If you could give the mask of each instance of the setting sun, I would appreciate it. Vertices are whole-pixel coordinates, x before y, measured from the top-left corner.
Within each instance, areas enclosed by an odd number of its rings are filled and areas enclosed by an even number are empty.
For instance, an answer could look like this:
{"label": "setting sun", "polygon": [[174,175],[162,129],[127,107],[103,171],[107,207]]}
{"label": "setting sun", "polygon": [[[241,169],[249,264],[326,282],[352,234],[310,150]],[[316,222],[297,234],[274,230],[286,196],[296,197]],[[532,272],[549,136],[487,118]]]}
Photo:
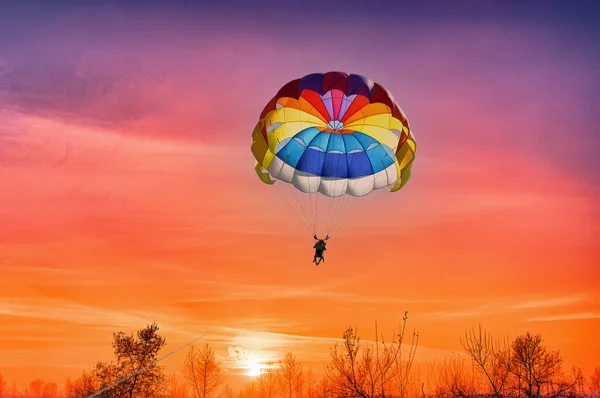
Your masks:
{"label": "setting sun", "polygon": [[259,363],[253,363],[249,365],[248,370],[246,374],[249,376],[254,377],[260,376],[261,372],[261,367]]}

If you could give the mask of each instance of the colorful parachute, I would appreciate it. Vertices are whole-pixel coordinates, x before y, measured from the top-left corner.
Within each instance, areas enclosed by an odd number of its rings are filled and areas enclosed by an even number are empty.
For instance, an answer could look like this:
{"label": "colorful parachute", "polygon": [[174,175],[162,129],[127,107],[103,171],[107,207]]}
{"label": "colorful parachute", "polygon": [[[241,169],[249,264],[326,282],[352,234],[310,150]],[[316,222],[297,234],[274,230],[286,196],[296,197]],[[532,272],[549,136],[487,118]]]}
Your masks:
{"label": "colorful parachute", "polygon": [[[383,86],[359,75],[339,72],[309,74],[284,85],[265,107],[253,132],[251,149],[256,160],[255,170],[262,181],[270,185],[278,180],[294,189],[298,193],[310,196],[311,204],[313,194],[330,198],[337,198],[346,196],[361,197],[386,187],[393,193],[403,187],[409,179],[416,149],[416,142],[405,115],[391,95]],[[316,229],[316,214],[312,230]]]}

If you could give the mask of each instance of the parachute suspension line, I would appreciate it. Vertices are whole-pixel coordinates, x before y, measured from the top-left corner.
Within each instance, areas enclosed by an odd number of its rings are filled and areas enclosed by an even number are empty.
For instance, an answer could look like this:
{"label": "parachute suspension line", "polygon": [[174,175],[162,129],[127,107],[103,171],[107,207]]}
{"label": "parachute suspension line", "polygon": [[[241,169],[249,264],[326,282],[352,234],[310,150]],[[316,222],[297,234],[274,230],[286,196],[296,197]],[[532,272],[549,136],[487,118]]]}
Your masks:
{"label": "parachute suspension line", "polygon": [[307,213],[304,202],[301,199],[295,187],[294,187],[290,184],[286,184],[288,190],[291,196],[293,197],[297,204],[301,212],[303,217],[303,221],[307,226],[310,232],[310,227],[308,222],[309,218],[307,214]]}
{"label": "parachute suspension line", "polygon": [[311,185],[312,180],[312,176],[310,174],[307,176],[308,182],[308,194],[310,202],[310,210],[309,215],[312,215],[312,219],[313,231],[313,235],[316,234],[316,227],[315,222],[316,218],[314,214],[313,195],[312,191],[311,193],[312,187],[312,183]]}
{"label": "parachute suspension line", "polygon": [[[275,188],[288,206],[291,207],[294,212],[310,233],[310,227],[306,221],[307,217],[303,214],[300,214],[296,208],[292,205],[288,199],[276,186]],[[279,180],[280,183],[288,187],[291,192],[291,194],[294,198],[299,206],[301,212],[304,213],[304,210],[300,202],[290,186],[291,184],[287,183],[284,181]],[[290,155],[289,154],[285,161],[286,162]]]}
{"label": "parachute suspension line", "polygon": [[326,227],[327,235],[328,235],[331,222],[331,206],[333,198],[332,196],[328,196],[327,216],[326,219]]}
{"label": "parachute suspension line", "polygon": [[[309,231],[311,230],[310,229],[308,225],[302,216],[290,202],[282,192],[276,187],[274,188],[283,199],[286,204],[290,207],[291,207],[294,212],[298,217],[303,224],[307,229]],[[284,185],[289,185],[282,181],[279,180],[274,183],[277,184],[277,182],[284,183]]]}
{"label": "parachute suspension line", "polygon": [[345,197],[340,197],[336,204],[336,209],[334,212],[334,216],[333,221],[329,229],[328,234],[331,234],[336,229],[340,222],[344,217],[346,213],[345,210],[350,199],[350,195],[345,195]]}
{"label": "parachute suspension line", "polygon": [[[336,226],[344,219],[346,213],[344,212],[342,212],[342,213],[338,219],[337,219],[335,227]],[[365,196],[366,193],[369,188],[368,186],[361,192],[362,193],[358,196],[361,197]],[[348,197],[344,204],[344,209],[347,204],[349,200],[349,197]],[[368,194],[370,195],[374,192],[372,192]],[[376,191],[375,193],[377,193]]]}
{"label": "parachute suspension line", "polygon": [[[346,213],[347,212],[344,211],[340,212],[339,216],[336,220],[334,227],[335,228],[338,226],[341,221],[345,218]],[[345,211],[345,209],[350,199],[350,195],[348,195],[342,206]],[[358,197],[364,197],[366,193],[369,188],[368,185],[361,193]]]}
{"label": "parachute suspension line", "polygon": [[[319,224],[321,220],[320,220],[318,212],[319,212],[319,208],[320,196],[322,195],[319,191],[317,186],[317,190],[315,193],[316,196],[315,201],[315,214],[314,212],[315,218],[315,231],[316,233]],[[320,182],[317,178],[317,183],[321,183]]]}
{"label": "parachute suspension line", "polygon": [[329,234],[335,224],[335,222],[338,210],[339,210],[340,204],[344,199],[343,195],[340,197],[336,197],[336,198],[332,200],[332,209],[330,212],[330,222],[327,230],[327,234]]}
{"label": "parachute suspension line", "polygon": [[[291,196],[292,196],[299,206],[298,206],[302,212],[303,213],[300,217],[301,221],[305,224],[306,228],[310,230],[310,229],[306,221],[306,217],[297,197],[291,188],[289,183],[285,183],[285,184],[290,192]],[[290,154],[289,153],[284,162],[285,164],[289,158]],[[298,214],[297,210],[295,214]]]}
{"label": "parachute suspension line", "polygon": [[[311,195],[314,199],[313,200],[313,206],[312,210],[314,233],[315,235],[318,231],[318,220],[319,222],[318,215],[317,210],[316,210],[318,206],[319,193],[317,192],[312,192]],[[314,177],[313,180],[315,180]]]}
{"label": "parachute suspension line", "polygon": [[327,234],[329,235],[334,224],[335,220],[336,211],[341,200],[342,200],[343,196],[332,196],[329,201],[330,205],[330,208],[328,212],[328,223]]}
{"label": "parachute suspension line", "polygon": [[342,199],[338,197],[334,198],[330,198],[329,203],[330,203],[330,207],[328,211],[328,223],[326,231],[326,234],[329,235],[332,231],[335,220],[335,212],[338,204]]}
{"label": "parachute suspension line", "polygon": [[314,205],[312,211],[313,219],[314,233],[316,236],[318,229],[319,221],[318,208],[320,192],[318,191],[319,177],[316,175],[310,177],[315,184],[314,188],[311,183],[311,191],[315,191],[311,193],[311,197],[315,196],[314,197]]}
{"label": "parachute suspension line", "polygon": [[[374,190],[367,195],[373,195],[376,197],[382,197],[385,193],[385,189],[381,188],[382,189]],[[345,217],[346,216],[346,212],[344,211],[340,213],[338,218],[333,228],[334,229],[338,226]],[[368,187],[363,190],[359,196],[360,197],[364,196],[366,192],[369,188]],[[342,206],[343,207],[345,208],[350,198],[349,195],[348,197]],[[381,165],[384,165],[383,161]]]}
{"label": "parachute suspension line", "polygon": [[296,212],[296,214],[299,214],[301,220],[309,232],[311,231],[309,220],[310,218],[307,212],[305,204],[299,197],[299,193],[298,193],[296,188],[291,186],[293,184],[286,183],[287,188],[291,195],[295,200],[301,213]]}

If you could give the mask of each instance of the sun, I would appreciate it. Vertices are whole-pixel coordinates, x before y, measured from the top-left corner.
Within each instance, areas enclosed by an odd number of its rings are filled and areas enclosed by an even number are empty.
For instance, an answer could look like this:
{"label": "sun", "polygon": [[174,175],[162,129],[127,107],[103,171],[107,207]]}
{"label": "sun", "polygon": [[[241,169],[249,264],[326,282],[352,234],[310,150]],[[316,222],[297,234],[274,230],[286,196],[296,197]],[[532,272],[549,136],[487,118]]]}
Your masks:
{"label": "sun", "polygon": [[266,368],[265,363],[267,358],[255,354],[241,347],[229,347],[230,356],[232,357],[235,362],[235,367],[241,371],[240,374],[250,377],[255,378],[263,374]]}
{"label": "sun", "polygon": [[257,362],[249,364],[247,375],[252,377],[256,377],[260,376],[261,372],[261,367],[259,363]]}
{"label": "sun", "polygon": [[252,377],[257,377],[261,375],[262,371],[261,360],[260,362],[259,358],[253,357],[249,357],[251,358],[248,358],[246,367],[247,369],[246,375]]}

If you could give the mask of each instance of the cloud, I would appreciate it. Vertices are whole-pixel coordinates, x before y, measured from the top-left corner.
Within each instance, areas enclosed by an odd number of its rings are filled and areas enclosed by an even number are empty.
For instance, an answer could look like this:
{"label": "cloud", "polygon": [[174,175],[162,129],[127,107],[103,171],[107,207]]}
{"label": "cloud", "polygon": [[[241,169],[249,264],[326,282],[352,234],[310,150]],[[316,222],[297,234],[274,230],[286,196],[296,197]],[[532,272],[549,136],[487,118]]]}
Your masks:
{"label": "cloud", "polygon": [[498,314],[517,313],[548,308],[572,306],[590,301],[591,295],[583,293],[571,294],[573,295],[540,297],[539,295],[528,297],[508,297],[486,298],[473,298],[469,300],[470,305],[466,307],[459,302],[454,303],[455,309],[449,310],[430,312],[424,316],[435,319],[454,318],[468,318],[483,317]]}
{"label": "cloud", "polygon": [[571,314],[558,315],[550,316],[544,316],[529,318],[524,322],[552,322],[556,321],[579,320],[600,319],[600,313],[573,313]]}
{"label": "cloud", "polygon": [[228,347],[229,356],[233,359],[238,362],[247,362],[251,355],[249,351],[237,346],[235,347]]}
{"label": "cloud", "polygon": [[[405,298],[376,296],[354,292],[343,292],[341,286],[349,284],[349,280],[343,283],[338,282],[325,284],[308,286],[273,284],[254,284],[223,281],[198,281],[192,282],[213,287],[217,290],[213,293],[209,293],[202,297],[186,299],[178,302],[187,303],[200,303],[249,300],[257,300],[255,301],[300,298],[316,298],[334,301],[357,303],[425,303],[438,302],[426,299]],[[350,290],[351,286],[346,288]]]}
{"label": "cloud", "polygon": [[83,325],[104,325],[136,327],[152,322],[156,315],[137,311],[117,311],[68,302],[63,300],[49,299],[44,300],[38,299],[11,299],[10,301],[6,300],[0,300],[0,315],[36,319],[44,319]]}
{"label": "cloud", "polygon": [[507,306],[508,309],[527,309],[538,308],[557,307],[568,306],[574,304],[583,302],[588,299],[588,295],[579,294],[571,296],[555,297],[551,297],[540,299],[535,299],[528,301],[524,301],[520,302]]}
{"label": "cloud", "polygon": [[483,315],[490,314],[490,312],[483,309],[478,310],[470,311],[442,311],[430,312],[426,314],[427,317],[434,318],[467,318],[478,317]]}

